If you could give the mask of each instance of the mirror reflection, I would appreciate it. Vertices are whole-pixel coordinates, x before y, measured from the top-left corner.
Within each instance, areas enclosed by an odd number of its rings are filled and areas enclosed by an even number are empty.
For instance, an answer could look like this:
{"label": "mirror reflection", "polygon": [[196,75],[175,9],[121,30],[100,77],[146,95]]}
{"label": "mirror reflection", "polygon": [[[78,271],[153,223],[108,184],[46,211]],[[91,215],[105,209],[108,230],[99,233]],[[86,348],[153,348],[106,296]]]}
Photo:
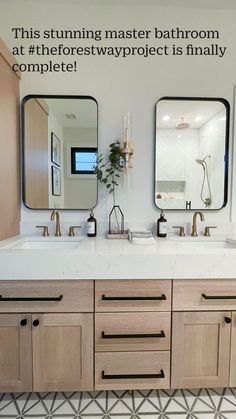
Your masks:
{"label": "mirror reflection", "polygon": [[223,99],[175,98],[163,98],[156,105],[156,144],[155,167],[155,204],[162,209],[219,209],[226,205],[227,195],[227,173],[228,151],[228,126],[229,106],[227,101]]}
{"label": "mirror reflection", "polygon": [[31,95],[23,99],[23,133],[24,155],[24,201],[27,207],[34,209],[86,209],[93,208],[97,202],[97,178],[95,172],[98,142],[97,133],[97,103],[95,99],[89,96],[37,96]]}

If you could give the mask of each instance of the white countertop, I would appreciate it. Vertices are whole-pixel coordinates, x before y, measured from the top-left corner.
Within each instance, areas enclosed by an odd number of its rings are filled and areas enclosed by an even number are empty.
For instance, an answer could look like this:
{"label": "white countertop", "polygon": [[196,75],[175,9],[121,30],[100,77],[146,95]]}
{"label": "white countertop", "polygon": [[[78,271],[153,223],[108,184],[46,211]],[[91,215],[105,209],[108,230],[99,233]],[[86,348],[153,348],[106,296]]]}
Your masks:
{"label": "white countertop", "polygon": [[[183,241],[189,240],[195,244],[201,238],[180,238],[176,236],[166,239],[158,238],[155,245],[131,245],[128,240],[108,240],[102,237],[92,238],[85,238],[79,245],[77,249],[39,250],[4,249],[3,245],[9,244],[16,239],[20,239],[24,236],[18,236],[0,243],[0,280],[35,279],[137,279],[208,278],[236,278],[236,247],[232,249],[224,248],[219,249],[206,246],[193,248]],[[207,243],[222,239],[215,236],[204,239]]]}

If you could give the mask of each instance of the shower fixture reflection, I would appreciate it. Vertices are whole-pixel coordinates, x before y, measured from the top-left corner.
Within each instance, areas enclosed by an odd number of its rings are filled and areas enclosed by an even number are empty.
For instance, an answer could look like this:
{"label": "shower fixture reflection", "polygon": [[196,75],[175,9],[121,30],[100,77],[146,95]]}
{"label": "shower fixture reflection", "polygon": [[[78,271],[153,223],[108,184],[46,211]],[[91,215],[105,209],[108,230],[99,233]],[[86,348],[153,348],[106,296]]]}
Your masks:
{"label": "shower fixture reflection", "polygon": [[[210,184],[209,173],[209,168],[208,166],[210,161],[211,155],[207,155],[202,159],[195,159],[196,163],[197,163],[203,167],[203,177],[201,191],[200,195],[202,202],[206,205],[204,206],[209,207],[211,205],[212,201],[212,197]],[[204,188],[205,190],[206,197],[204,199]],[[208,164],[206,160],[206,159],[209,159]]]}

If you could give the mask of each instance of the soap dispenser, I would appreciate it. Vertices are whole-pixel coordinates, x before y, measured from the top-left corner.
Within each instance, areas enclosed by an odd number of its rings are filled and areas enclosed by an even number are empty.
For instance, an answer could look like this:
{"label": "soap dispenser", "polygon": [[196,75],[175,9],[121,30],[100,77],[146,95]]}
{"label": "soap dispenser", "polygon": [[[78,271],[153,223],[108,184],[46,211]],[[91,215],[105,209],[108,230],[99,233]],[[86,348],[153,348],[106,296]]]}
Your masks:
{"label": "soap dispenser", "polygon": [[93,209],[92,209],[90,213],[90,215],[88,219],[87,220],[87,236],[90,237],[96,237],[97,233],[97,222],[94,216]]}
{"label": "soap dispenser", "polygon": [[161,213],[159,219],[157,221],[157,236],[159,237],[163,237],[163,238],[167,236],[167,220],[165,219],[163,211],[161,209]]}

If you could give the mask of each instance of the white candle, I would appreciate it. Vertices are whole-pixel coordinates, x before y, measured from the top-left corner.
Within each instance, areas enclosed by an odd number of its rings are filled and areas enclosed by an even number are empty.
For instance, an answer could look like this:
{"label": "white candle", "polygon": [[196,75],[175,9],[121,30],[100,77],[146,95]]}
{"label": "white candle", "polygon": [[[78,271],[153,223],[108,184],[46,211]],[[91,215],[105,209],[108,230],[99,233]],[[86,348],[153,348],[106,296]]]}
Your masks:
{"label": "white candle", "polygon": [[130,142],[131,140],[131,116],[129,112],[127,114],[127,141]]}
{"label": "white candle", "polygon": [[125,114],[123,117],[123,142],[127,141],[126,140],[127,130],[127,117]]}

